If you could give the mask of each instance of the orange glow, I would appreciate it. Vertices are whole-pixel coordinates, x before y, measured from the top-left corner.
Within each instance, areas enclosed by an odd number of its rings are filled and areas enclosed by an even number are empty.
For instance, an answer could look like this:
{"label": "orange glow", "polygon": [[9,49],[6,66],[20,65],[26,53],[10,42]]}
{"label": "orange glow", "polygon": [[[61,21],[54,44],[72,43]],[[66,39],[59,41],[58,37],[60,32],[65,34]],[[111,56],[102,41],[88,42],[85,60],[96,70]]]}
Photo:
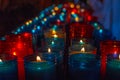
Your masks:
{"label": "orange glow", "polygon": [[85,49],[84,46],[81,50],[81,52],[85,52]]}
{"label": "orange glow", "polygon": [[57,7],[55,7],[54,10],[57,11],[60,9]]}
{"label": "orange glow", "polygon": [[75,20],[77,22],[79,22],[79,17],[76,17]]}
{"label": "orange glow", "polygon": [[13,52],[13,55],[16,56],[17,55],[16,52]]}
{"label": "orange glow", "polygon": [[37,62],[41,62],[41,60],[40,56],[37,56],[36,59]]}
{"label": "orange glow", "polygon": [[32,23],[32,20],[29,20],[29,23]]}
{"label": "orange glow", "polygon": [[72,11],[71,14],[75,14],[76,13]]}
{"label": "orange glow", "polygon": [[52,34],[56,34],[56,31],[54,30],[52,30]]}
{"label": "orange glow", "polygon": [[76,5],[76,8],[79,9],[80,9],[80,5]]}
{"label": "orange glow", "polygon": [[51,49],[49,47],[48,49],[48,53],[51,53]]}
{"label": "orange glow", "polygon": [[27,25],[29,25],[29,22],[24,23]]}
{"label": "orange glow", "polygon": [[76,5],[72,4],[70,6],[71,8],[75,8],[73,7]]}

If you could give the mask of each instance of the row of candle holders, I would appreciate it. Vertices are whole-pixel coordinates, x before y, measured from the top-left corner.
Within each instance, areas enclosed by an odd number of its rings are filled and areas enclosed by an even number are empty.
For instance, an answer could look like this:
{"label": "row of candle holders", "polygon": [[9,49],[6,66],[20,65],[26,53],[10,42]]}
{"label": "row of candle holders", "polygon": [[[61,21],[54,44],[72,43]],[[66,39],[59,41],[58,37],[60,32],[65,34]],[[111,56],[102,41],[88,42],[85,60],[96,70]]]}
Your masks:
{"label": "row of candle holders", "polygon": [[[96,54],[93,53],[95,52],[88,52],[84,50],[86,49],[82,47],[80,52],[80,50],[74,51],[73,48],[70,52],[68,66],[69,64],[68,72],[69,76],[69,80],[74,80],[72,79],[78,80],[82,79],[83,80],[98,80],[101,78],[100,73],[104,76],[104,79],[102,80],[119,80],[119,72],[120,66],[119,68],[120,58],[119,51],[120,45],[119,47],[120,42],[118,41],[106,41],[102,46],[102,51],[106,53],[107,54],[102,55],[102,56],[101,60],[96,58]],[[63,56],[63,52],[52,52],[50,48],[48,48],[48,53],[46,50],[45,52],[24,57],[24,66],[20,66],[25,68],[25,76],[26,80],[64,80],[64,71]],[[18,63],[21,59],[9,54],[1,54],[0,57],[0,80],[18,80],[18,64],[21,64],[19,63]],[[100,64],[101,61],[101,66]],[[101,69],[101,73],[100,71]],[[105,48],[106,47],[108,48]]]}
{"label": "row of candle holders", "polygon": [[[0,53],[4,53],[5,54],[0,54],[0,80],[51,80],[99,80],[100,78],[103,80],[119,80],[119,49],[119,41],[106,41],[102,42],[100,47],[101,51],[101,56],[97,54],[97,48],[93,47],[95,43],[92,37],[93,28],[91,26],[83,24],[76,23],[71,26],[71,28],[67,26],[65,26],[66,29],[59,27],[54,26],[50,29],[46,29],[44,33],[44,37],[40,38],[37,38],[40,36],[33,35],[29,33],[24,33],[16,35],[10,35],[6,36],[6,40],[0,42]],[[41,45],[36,45],[39,43]],[[84,27],[79,27],[82,26]]]}

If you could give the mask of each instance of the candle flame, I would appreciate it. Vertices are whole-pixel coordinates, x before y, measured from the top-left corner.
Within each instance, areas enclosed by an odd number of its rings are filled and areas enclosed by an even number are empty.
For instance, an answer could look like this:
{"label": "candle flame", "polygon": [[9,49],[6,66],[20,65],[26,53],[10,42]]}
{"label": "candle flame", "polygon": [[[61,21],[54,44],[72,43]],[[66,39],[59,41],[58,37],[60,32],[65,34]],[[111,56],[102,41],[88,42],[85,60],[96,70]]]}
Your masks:
{"label": "candle flame", "polygon": [[16,56],[16,52],[13,52],[13,55]]}
{"label": "candle flame", "polygon": [[48,53],[51,53],[51,49],[49,47],[48,49]]}
{"label": "candle flame", "polygon": [[2,62],[2,59],[0,59],[0,62]]}
{"label": "candle flame", "polygon": [[84,46],[81,50],[81,52],[85,52],[85,49]]}
{"label": "candle flame", "polygon": [[120,61],[120,53],[118,58],[119,58]]}
{"label": "candle flame", "polygon": [[57,38],[59,36],[55,34],[55,35],[52,36],[55,38]]}
{"label": "candle flame", "polygon": [[36,59],[37,62],[41,62],[41,60],[40,56],[37,56]]}
{"label": "candle flame", "polygon": [[80,43],[83,43],[83,40],[80,40]]}
{"label": "candle flame", "polygon": [[56,34],[56,31],[54,30],[52,30],[52,34]]}

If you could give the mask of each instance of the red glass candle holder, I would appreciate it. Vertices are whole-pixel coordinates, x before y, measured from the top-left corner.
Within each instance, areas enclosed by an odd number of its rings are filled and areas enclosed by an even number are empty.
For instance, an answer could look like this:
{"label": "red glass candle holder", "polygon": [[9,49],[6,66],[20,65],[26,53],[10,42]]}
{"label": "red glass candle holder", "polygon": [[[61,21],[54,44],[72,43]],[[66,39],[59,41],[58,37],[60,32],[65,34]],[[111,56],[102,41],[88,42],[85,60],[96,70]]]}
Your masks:
{"label": "red glass candle holder", "polygon": [[92,38],[92,34],[94,29],[93,26],[86,24],[77,23],[74,23],[70,24],[70,32],[69,30],[70,34],[70,39],[73,39],[78,38],[76,39],[83,38]]}
{"label": "red glass candle holder", "polygon": [[21,33],[23,34],[14,35],[14,34],[6,36],[6,53],[12,54],[18,57],[25,57],[23,56],[31,55],[33,53],[32,40],[32,35],[29,33]]}
{"label": "red glass candle holder", "polygon": [[[120,54],[120,41],[114,41],[110,40],[112,41],[105,41],[101,42],[101,76],[102,80],[104,80],[106,75],[107,59],[111,57],[111,58],[113,57],[109,55],[113,55],[116,54],[114,55]],[[116,58],[117,60],[117,57]]]}

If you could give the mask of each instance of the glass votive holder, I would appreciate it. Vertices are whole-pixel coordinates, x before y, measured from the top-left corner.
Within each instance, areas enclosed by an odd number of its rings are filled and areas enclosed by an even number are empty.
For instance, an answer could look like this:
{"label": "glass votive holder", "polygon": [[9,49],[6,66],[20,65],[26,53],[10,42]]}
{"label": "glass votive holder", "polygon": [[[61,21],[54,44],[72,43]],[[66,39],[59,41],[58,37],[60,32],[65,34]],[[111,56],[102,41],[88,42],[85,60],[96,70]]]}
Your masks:
{"label": "glass votive holder", "polygon": [[13,55],[5,54],[0,54],[0,80],[18,80],[18,74],[17,65],[17,61],[16,57],[11,56]]}
{"label": "glass votive holder", "polygon": [[48,61],[55,62],[56,64],[56,75],[57,77],[56,76],[57,80],[63,80],[64,73],[63,68],[64,68],[63,61],[63,55],[64,55],[62,50],[58,50],[57,48],[57,50],[49,47],[48,48],[44,48],[42,51],[42,53],[39,53],[44,57],[42,58]]}
{"label": "glass votive holder", "polygon": [[59,48],[60,49],[64,49],[65,43],[65,33],[61,30],[57,30],[51,29],[46,31],[45,31],[44,35],[45,37],[45,41],[44,42],[46,46],[48,46],[52,47],[56,49]]}
{"label": "glass votive holder", "polygon": [[119,71],[119,61],[120,55],[119,57],[120,51],[120,41],[116,41],[108,40],[110,41],[105,41],[101,42],[101,77],[104,79],[109,80],[113,80],[113,79],[115,80],[119,80],[120,77],[118,76],[120,76],[117,71]]}
{"label": "glass votive holder", "polygon": [[77,80],[81,80],[79,79],[84,80],[98,80],[99,78],[100,71],[99,70],[100,68],[99,59],[96,58],[97,54],[96,56],[96,50],[93,46],[86,44],[87,45],[82,46],[84,45],[75,46],[77,47],[73,46],[71,47],[69,53],[69,64],[68,62],[69,66],[69,72],[70,80],[75,80],[73,79]]}
{"label": "glass votive holder", "polygon": [[90,25],[86,24],[82,24],[77,22],[73,23],[71,23],[69,27],[70,27],[70,32],[69,30],[70,34],[70,38],[72,39],[77,38],[77,39],[82,38],[92,38],[94,27]]}
{"label": "glass votive holder", "polygon": [[42,57],[39,55],[33,55],[25,57],[25,68],[26,80],[55,80],[56,78],[56,67],[55,69],[56,64],[53,62],[44,60],[43,57]]}

